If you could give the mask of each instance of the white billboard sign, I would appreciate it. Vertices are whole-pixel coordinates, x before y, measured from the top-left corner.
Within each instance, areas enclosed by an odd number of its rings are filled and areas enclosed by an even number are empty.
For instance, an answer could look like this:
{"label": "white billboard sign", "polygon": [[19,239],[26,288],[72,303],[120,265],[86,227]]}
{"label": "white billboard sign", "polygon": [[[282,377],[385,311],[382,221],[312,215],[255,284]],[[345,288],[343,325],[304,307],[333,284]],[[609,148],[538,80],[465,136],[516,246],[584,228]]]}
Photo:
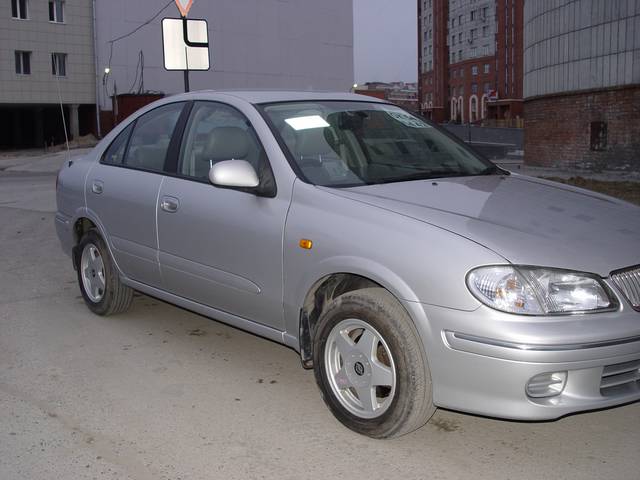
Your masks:
{"label": "white billboard sign", "polygon": [[206,20],[198,19],[191,19],[163,18],[162,23],[164,65],[166,70],[210,70],[209,54],[208,27]]}

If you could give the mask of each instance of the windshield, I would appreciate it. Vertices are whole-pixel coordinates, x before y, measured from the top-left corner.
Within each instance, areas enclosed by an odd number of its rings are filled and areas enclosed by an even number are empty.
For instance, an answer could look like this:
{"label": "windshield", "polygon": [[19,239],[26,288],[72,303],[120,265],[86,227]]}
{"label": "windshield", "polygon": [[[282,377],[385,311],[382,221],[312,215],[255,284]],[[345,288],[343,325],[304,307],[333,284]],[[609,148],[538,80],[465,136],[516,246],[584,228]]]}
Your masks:
{"label": "windshield", "polygon": [[397,107],[387,104],[347,101],[315,101],[269,104],[262,107],[264,111],[279,134],[304,178],[313,184],[334,187],[356,186],[414,180],[496,173],[496,167],[421,119]]}

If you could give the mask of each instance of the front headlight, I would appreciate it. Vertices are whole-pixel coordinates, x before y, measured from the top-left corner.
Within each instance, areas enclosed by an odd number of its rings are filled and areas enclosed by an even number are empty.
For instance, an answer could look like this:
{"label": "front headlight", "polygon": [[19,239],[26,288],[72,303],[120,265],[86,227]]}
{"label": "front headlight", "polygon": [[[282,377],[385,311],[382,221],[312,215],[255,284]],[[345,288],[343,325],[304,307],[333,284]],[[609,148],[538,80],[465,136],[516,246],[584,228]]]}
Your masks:
{"label": "front headlight", "polygon": [[596,276],[584,273],[555,269],[526,266],[487,266],[472,270],[467,276],[467,286],[475,297],[488,306],[505,312],[530,315],[565,314],[579,312],[591,312],[617,309],[617,302],[605,284]]}

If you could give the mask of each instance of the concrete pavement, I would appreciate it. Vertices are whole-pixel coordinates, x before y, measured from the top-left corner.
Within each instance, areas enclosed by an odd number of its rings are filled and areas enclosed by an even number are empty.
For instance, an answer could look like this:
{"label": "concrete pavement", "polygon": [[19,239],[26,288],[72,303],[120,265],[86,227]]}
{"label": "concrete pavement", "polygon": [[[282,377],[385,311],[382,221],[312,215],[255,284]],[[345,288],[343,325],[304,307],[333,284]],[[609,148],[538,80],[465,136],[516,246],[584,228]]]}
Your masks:
{"label": "concrete pavement", "polygon": [[53,226],[55,176],[49,172],[0,172],[0,433],[0,480],[75,479],[358,479],[387,478],[410,479],[637,479],[640,468],[640,403],[568,417],[555,422],[539,423],[508,422],[439,410],[427,426],[397,440],[376,441],[352,433],[337,422],[324,405],[311,372],[302,369],[295,351],[140,294],[127,314],[104,318],[94,315],[84,306],[69,258],[61,253]]}

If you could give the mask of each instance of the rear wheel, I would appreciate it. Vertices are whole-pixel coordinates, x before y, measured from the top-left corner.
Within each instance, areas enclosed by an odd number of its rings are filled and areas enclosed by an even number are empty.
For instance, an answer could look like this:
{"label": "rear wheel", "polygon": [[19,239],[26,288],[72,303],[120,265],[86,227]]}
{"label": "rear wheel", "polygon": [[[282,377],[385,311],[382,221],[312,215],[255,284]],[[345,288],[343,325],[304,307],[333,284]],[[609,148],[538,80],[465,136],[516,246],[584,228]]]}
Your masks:
{"label": "rear wheel", "polygon": [[99,315],[111,315],[126,311],[130,306],[133,294],[133,290],[122,283],[105,243],[95,230],[90,230],[82,238],[76,249],[76,261],[78,281],[82,295],[89,309]]}
{"label": "rear wheel", "polygon": [[320,316],[314,340],[314,365],[316,380],[323,394],[323,398],[335,416],[351,430],[376,438],[396,437],[410,432],[424,425],[435,412],[431,395],[431,382],[427,362],[416,330],[406,311],[389,292],[381,288],[368,288],[347,293],[335,299],[325,308]]}

